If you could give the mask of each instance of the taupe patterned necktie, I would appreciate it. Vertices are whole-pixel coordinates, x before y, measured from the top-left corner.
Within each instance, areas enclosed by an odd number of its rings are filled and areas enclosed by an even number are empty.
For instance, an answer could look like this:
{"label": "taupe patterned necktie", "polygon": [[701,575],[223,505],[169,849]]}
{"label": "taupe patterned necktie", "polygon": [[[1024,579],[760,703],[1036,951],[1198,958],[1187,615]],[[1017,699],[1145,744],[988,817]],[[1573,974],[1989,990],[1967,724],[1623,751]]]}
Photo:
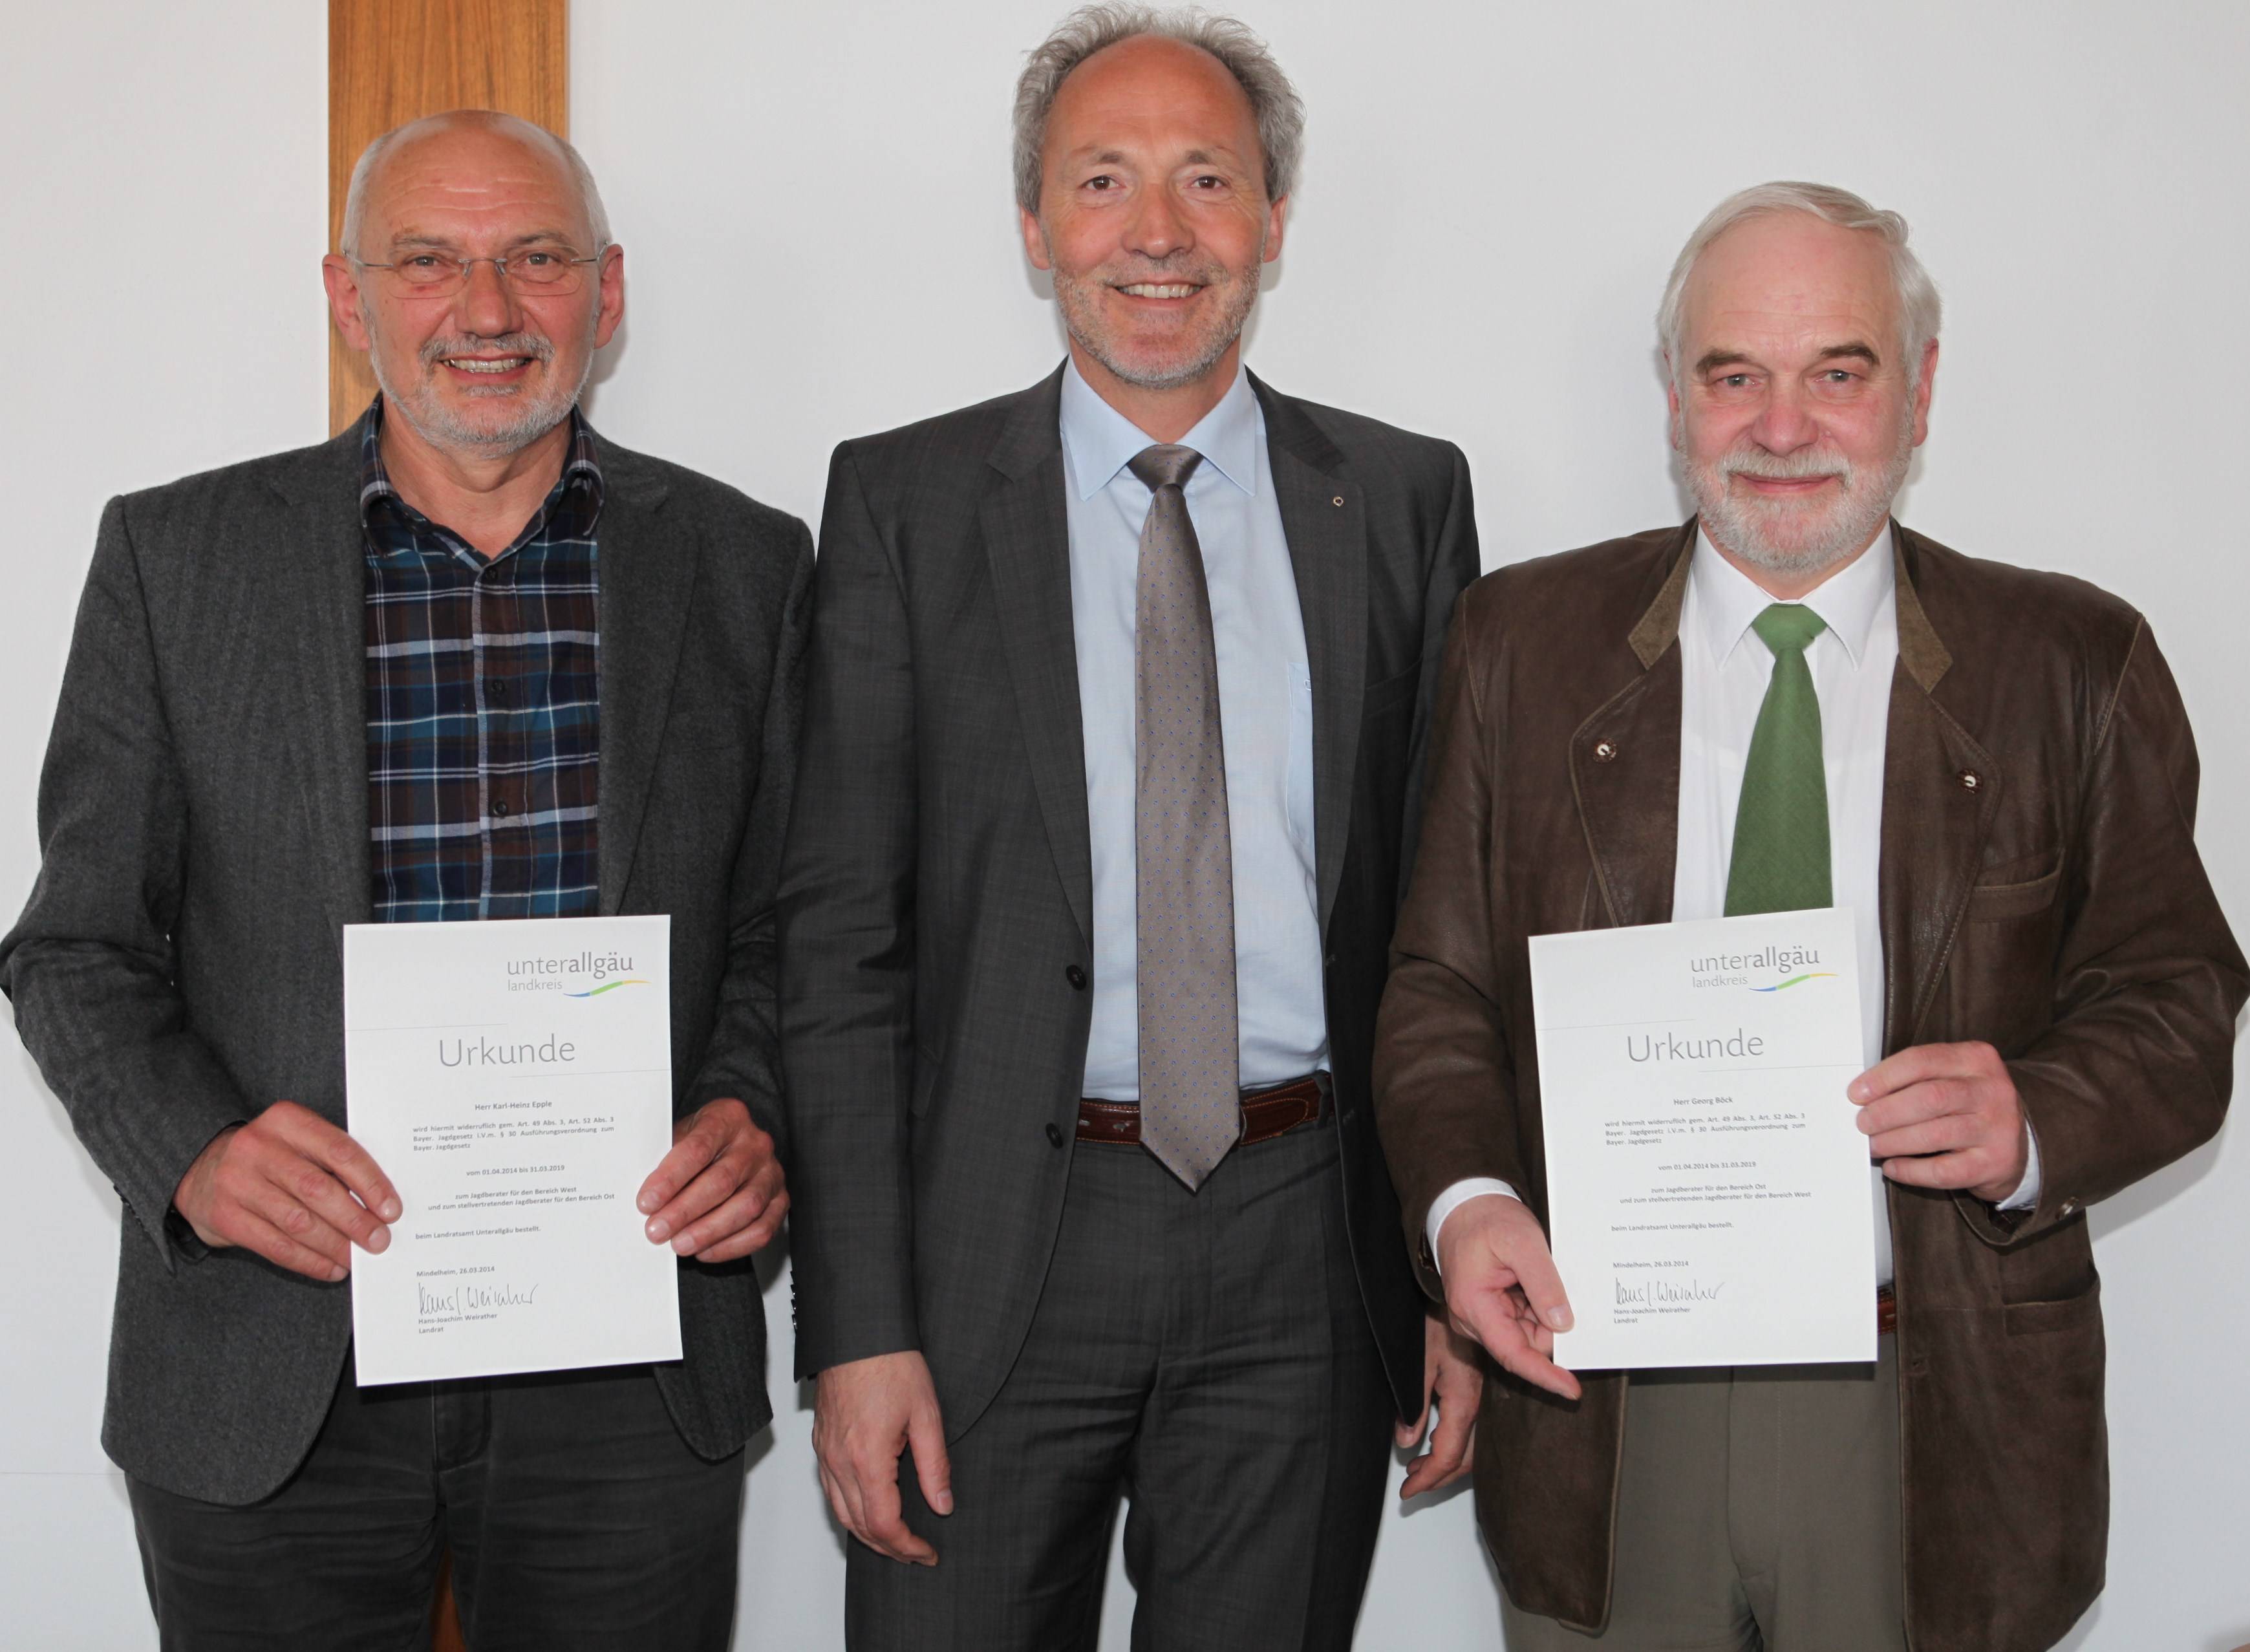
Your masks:
{"label": "taupe patterned necktie", "polygon": [[1153,492],[1138,554],[1135,644],[1137,992],[1142,1144],[1191,1189],[1197,1189],[1235,1143],[1240,1132],[1238,1023],[1231,839],[1212,625],[1202,554],[1185,505],[1184,485],[1203,458],[1190,447],[1160,444],[1143,450],[1128,467]]}

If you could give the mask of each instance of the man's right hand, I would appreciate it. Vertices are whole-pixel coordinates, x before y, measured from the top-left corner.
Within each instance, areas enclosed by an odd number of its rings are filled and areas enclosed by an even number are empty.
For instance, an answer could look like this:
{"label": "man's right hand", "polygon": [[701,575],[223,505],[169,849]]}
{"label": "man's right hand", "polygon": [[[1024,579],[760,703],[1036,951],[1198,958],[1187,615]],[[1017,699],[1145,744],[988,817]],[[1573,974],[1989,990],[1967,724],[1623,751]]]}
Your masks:
{"label": "man's right hand", "polygon": [[1552,1363],[1555,1331],[1570,1328],[1572,1316],[1543,1230],[1532,1212],[1517,1198],[1494,1192],[1470,1199],[1449,1214],[1439,1232],[1438,1257],[1448,1311],[1457,1331],[1478,1340],[1503,1370],[1567,1399],[1578,1399],[1581,1388],[1573,1374]]}
{"label": "man's right hand", "polygon": [[873,1356],[824,1370],[818,1376],[814,1442],[822,1483],[832,1511],[847,1531],[878,1552],[901,1562],[935,1566],[938,1559],[933,1546],[913,1533],[904,1522],[898,1474],[901,1454],[910,1448],[923,1500],[940,1516],[952,1512],[949,1460],[935,1387],[923,1356],[916,1351]]}
{"label": "man's right hand", "polygon": [[402,1213],[397,1194],[369,1153],[348,1135],[309,1109],[290,1101],[277,1101],[246,1124],[228,1128],[204,1148],[178,1184],[173,1204],[203,1243],[214,1248],[243,1247],[284,1268],[324,1282],[342,1282],[349,1271],[352,1244],[377,1254],[389,1246],[389,1223]]}

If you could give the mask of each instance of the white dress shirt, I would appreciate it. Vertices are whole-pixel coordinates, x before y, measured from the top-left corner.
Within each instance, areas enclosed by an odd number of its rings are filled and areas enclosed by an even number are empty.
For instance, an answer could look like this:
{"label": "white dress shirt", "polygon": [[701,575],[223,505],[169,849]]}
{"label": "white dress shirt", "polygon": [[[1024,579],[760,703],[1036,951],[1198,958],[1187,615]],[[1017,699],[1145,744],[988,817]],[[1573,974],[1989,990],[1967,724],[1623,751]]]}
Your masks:
{"label": "white dress shirt", "polygon": [[[1805,653],[1820,708],[1829,815],[1832,899],[1855,912],[1864,1066],[1873,1066],[1882,1054],[1884,966],[1878,902],[1884,767],[1890,694],[1898,653],[1895,557],[1888,526],[1866,550],[1802,599],[1826,624]],[[1723,916],[1736,819],[1750,743],[1771,675],[1775,657],[1750,627],[1774,598],[1723,557],[1700,532],[1689,570],[1681,619],[1682,698],[1674,920],[1688,921]],[[1474,1178],[1454,1183],[1432,1203],[1425,1230],[1433,1252],[1444,1220],[1469,1198],[1515,1192],[1496,1179]],[[1881,1170],[1873,1165],[1877,1283],[1888,1284],[1893,1275],[1892,1247]],[[2036,1203],[2039,1178],[2035,1140],[2024,1179],[2000,1210],[2028,1209]],[[1852,1106],[1839,1092],[1836,1106]]]}
{"label": "white dress shirt", "polygon": [[[1204,455],[1183,491],[1203,557],[1211,612],[1232,846],[1241,1085],[1278,1083],[1329,1066],[1314,829],[1312,683],[1298,594],[1269,461],[1264,417],[1246,372],[1240,370],[1225,397],[1180,442]],[[1138,1101],[1135,656],[1139,541],[1153,494],[1126,467],[1154,440],[1099,397],[1072,363],[1065,370],[1060,398],[1073,612],[1082,718],[1093,882],[1093,1003],[1083,1096]]]}

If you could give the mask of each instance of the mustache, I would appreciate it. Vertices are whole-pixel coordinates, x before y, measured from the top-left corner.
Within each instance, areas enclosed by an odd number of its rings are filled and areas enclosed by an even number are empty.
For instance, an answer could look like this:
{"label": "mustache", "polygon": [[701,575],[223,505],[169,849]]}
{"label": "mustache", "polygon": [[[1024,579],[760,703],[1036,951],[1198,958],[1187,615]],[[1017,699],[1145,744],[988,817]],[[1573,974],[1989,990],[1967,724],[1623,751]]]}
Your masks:
{"label": "mustache", "polygon": [[1834,475],[1848,492],[1854,482],[1854,467],[1843,454],[1824,447],[1805,448],[1787,455],[1776,454],[1753,444],[1736,448],[1719,460],[1715,467],[1722,479],[1740,475],[1771,480],[1793,480]]}
{"label": "mustache", "polygon": [[430,340],[418,351],[419,363],[426,370],[433,367],[441,360],[452,356],[494,355],[524,356],[543,364],[552,361],[556,350],[550,340],[542,335],[527,332],[491,337],[463,335]]}

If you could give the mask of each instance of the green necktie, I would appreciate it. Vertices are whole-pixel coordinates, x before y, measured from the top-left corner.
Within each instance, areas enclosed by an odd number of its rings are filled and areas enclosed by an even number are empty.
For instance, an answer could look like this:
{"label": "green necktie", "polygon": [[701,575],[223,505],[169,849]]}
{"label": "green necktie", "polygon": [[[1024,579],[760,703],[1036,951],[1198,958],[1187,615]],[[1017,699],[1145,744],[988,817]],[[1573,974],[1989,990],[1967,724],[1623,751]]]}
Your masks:
{"label": "green necktie", "polygon": [[1771,676],[1755,727],[1742,781],[1724,909],[1727,916],[1823,908],[1832,903],[1829,826],[1819,703],[1805,653],[1826,622],[1802,605],[1774,604],[1762,612],[1751,626],[1775,656]]}

